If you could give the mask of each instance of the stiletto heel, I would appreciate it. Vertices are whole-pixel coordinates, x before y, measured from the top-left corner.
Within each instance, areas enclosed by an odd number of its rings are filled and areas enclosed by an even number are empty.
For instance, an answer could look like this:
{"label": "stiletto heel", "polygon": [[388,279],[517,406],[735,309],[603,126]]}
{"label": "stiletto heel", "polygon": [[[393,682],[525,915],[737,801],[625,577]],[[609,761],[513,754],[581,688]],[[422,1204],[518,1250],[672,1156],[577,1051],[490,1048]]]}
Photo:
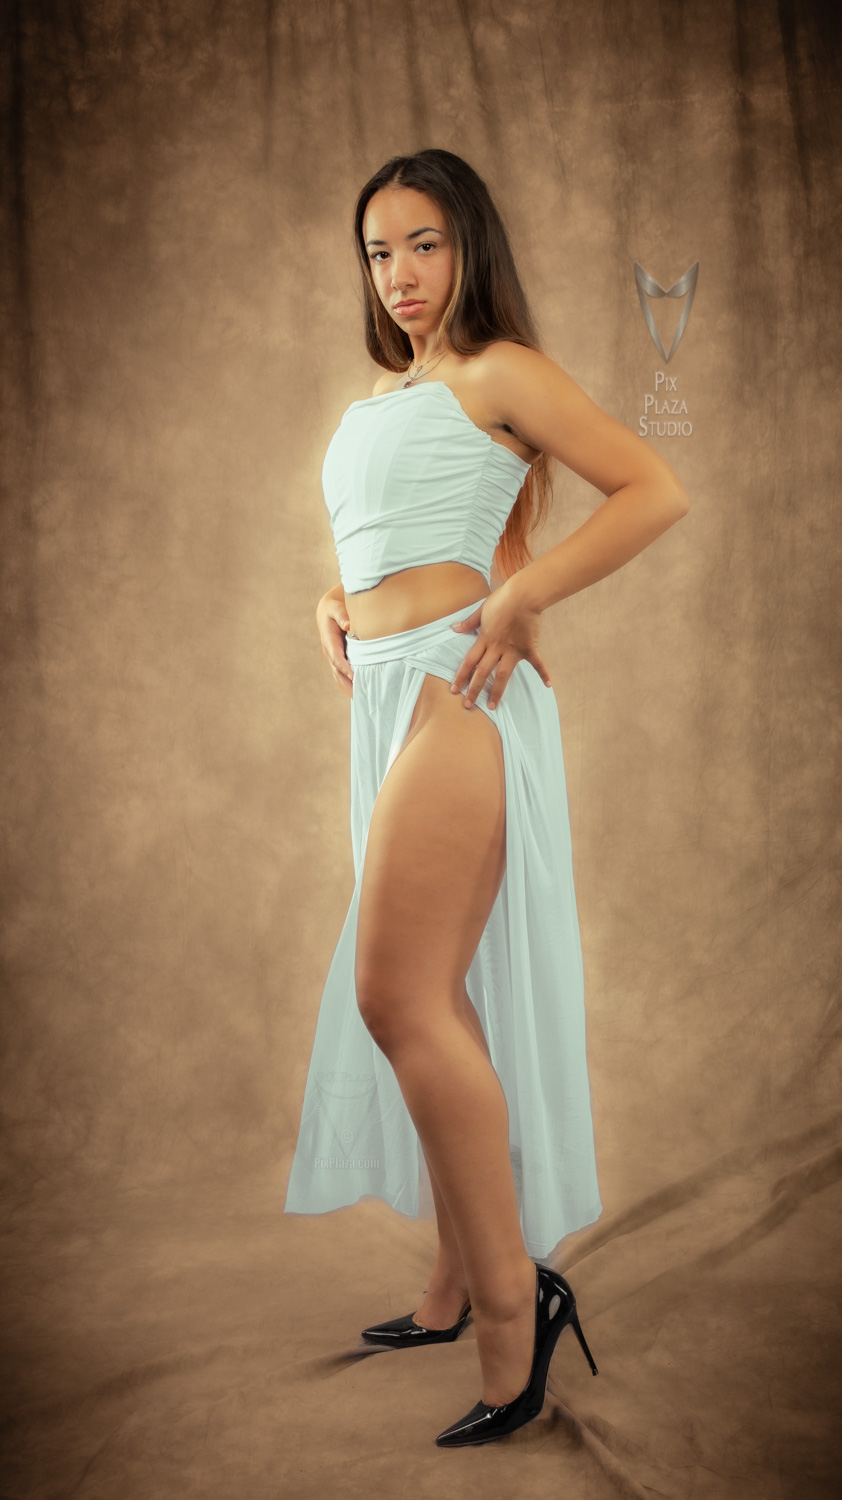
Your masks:
{"label": "stiletto heel", "polygon": [[454,1342],[465,1327],[472,1305],[468,1302],[456,1323],[448,1328],[440,1330],[430,1330],[414,1322],[412,1313],[363,1329],[361,1336],[366,1342],[380,1345],[384,1347],[404,1348],[439,1343]]}
{"label": "stiletto heel", "polygon": [[591,1354],[583,1334],[580,1324],[576,1308],[575,1303],[570,1313],[570,1321],[582,1349],[590,1365],[593,1375],[597,1375],[598,1371]]}
{"label": "stiletto heel", "polygon": [[586,1344],[580,1327],[572,1288],[561,1274],[548,1267],[537,1265],[535,1337],[532,1367],[528,1381],[522,1392],[510,1402],[497,1406],[489,1405],[481,1400],[463,1417],[437,1436],[437,1446],[451,1447],[483,1443],[505,1437],[540,1414],[544,1402],[549,1366],[556,1342],[567,1323],[571,1323],[594,1373],[598,1373]]}

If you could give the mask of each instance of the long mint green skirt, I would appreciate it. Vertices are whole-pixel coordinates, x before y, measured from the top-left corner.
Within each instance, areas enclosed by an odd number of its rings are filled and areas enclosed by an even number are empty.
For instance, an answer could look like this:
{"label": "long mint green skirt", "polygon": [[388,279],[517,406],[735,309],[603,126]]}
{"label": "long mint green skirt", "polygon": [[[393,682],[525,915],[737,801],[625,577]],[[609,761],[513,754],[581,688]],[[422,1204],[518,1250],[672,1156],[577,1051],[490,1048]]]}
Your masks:
{"label": "long mint green skirt", "polygon": [[[554,694],[529,662],[519,661],[495,710],[487,709],[491,683],[482,688],[476,703],[498,727],[504,754],[506,798],[506,871],[466,978],[467,991],[479,1015],[508,1106],[511,1158],[525,1243],[529,1255],[545,1258],[564,1236],[598,1219],[600,1211],[587,1062],[583,964],[574,885],[568,806],[558,706]],[[452,623],[473,613],[482,599],[418,628],[368,640],[347,636],[347,655],[355,673],[351,706],[351,828],[355,886],[322,993],[285,1204],[287,1213],[322,1213],[375,1196],[411,1218],[433,1213],[432,1195],[423,1151],[391,1065],[366,1028],[357,1007],[354,979],[357,910],[370,817],[381,784],[405,738],[424,677],[428,672],[451,681],[469,648],[470,633],[451,630]]]}

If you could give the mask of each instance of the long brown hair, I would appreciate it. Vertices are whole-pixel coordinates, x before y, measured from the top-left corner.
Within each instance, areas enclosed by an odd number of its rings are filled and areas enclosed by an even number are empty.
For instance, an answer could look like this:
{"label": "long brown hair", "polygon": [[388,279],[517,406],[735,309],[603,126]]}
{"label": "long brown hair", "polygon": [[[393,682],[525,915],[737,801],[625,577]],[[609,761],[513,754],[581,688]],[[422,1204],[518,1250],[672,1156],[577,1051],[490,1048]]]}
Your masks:
{"label": "long brown hair", "polygon": [[[395,373],[407,370],[413,357],[409,335],[394,323],[377,294],[363,235],[363,220],[367,205],[375,193],[386,186],[408,187],[427,194],[444,214],[453,244],[455,267],[450,297],[439,325],[440,342],[445,349],[463,356],[475,355],[495,340],[505,339],[536,350],[542,349],[530,308],[519,278],[506,230],[484,180],[461,157],[443,149],[430,148],[408,156],[393,156],[370,178],[358,195],[354,216],[354,241],[363,272],[365,345],[375,363]],[[542,453],[528,471],[494,555],[500,577],[506,578],[533,560],[526,537],[546,520],[552,493],[548,454]]]}

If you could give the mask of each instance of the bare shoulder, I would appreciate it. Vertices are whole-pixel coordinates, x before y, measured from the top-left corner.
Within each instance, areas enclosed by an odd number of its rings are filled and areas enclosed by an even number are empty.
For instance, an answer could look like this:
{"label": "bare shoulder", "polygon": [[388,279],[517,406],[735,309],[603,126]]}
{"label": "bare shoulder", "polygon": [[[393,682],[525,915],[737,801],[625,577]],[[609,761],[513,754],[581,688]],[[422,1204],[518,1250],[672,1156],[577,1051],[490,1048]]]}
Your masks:
{"label": "bare shoulder", "polygon": [[390,371],[384,371],[378,376],[371,395],[375,396],[386,393],[395,388],[396,375]]}
{"label": "bare shoulder", "polygon": [[559,369],[549,357],[539,351],[510,340],[501,339],[489,344],[478,354],[466,361],[466,375],[476,395],[493,417],[494,425],[509,430],[538,452],[544,451],[545,443],[538,441],[539,430],[528,422],[528,413],[533,410],[536,397],[552,378],[551,371]]}
{"label": "bare shoulder", "polygon": [[542,351],[530,348],[511,340],[500,339],[490,344],[471,361],[472,373],[480,392],[496,405],[507,400],[528,398],[537,394],[557,375],[565,376],[560,366]]}
{"label": "bare shoulder", "polygon": [[484,400],[525,443],[552,456],[607,495],[636,480],[645,479],[676,493],[684,493],[679,480],[665,460],[646,440],[598,405],[567,371],[546,353],[506,340],[496,340],[474,360],[474,377]]}

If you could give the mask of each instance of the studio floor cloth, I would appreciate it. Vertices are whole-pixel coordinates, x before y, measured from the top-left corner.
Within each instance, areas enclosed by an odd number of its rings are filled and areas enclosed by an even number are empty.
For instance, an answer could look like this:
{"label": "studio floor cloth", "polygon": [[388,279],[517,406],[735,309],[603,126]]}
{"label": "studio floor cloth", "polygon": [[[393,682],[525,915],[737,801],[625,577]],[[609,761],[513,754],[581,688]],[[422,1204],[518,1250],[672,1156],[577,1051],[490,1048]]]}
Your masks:
{"label": "studio floor cloth", "polygon": [[[466,978],[508,1106],[511,1158],[526,1249],[531,1256],[546,1257],[564,1236],[597,1219],[600,1212],[587,1063],[583,965],[574,886],[569,816],[559,714],[554,693],[528,661],[517,664],[495,709],[487,708],[492,684],[485,683],[475,704],[496,724],[503,743],[506,801],[506,866],[502,882]],[[319,1011],[284,1211],[318,1214],[374,1196],[411,1218],[433,1211],[432,1195],[423,1151],[391,1065],[368,1031],[357,1007],[354,977],[357,912],[369,823],[377,793],[405,738],[425,673],[451,681],[469,648],[472,633],[452,631],[452,623],[473,613],[483,599],[419,627],[363,641],[348,634],[346,652],[354,672],[351,706],[351,831],[356,886],[328,972]]]}

